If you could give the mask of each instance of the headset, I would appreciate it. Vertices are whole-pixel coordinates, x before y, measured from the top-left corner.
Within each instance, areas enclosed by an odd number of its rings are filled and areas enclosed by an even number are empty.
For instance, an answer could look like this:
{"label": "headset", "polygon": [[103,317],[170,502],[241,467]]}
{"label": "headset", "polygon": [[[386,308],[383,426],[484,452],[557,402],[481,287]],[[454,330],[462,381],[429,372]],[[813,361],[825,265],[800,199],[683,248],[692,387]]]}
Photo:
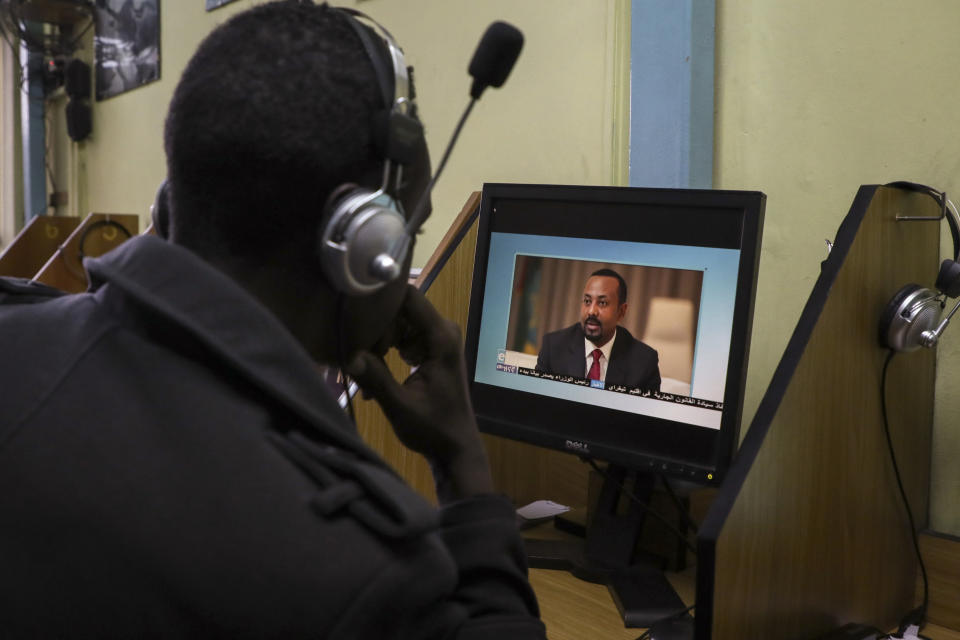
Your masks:
{"label": "headset", "polygon": [[[412,68],[407,66],[402,51],[392,36],[384,27],[362,12],[347,7],[327,7],[342,14],[359,38],[375,72],[384,108],[375,112],[371,126],[375,148],[383,158],[382,183],[375,191],[349,182],[334,189],[324,206],[317,235],[317,252],[325,275],[335,290],[348,295],[360,296],[371,294],[398,278],[416,230],[407,231],[407,222],[396,194],[401,183],[403,166],[415,161],[423,138],[423,128],[417,116]],[[168,239],[170,221],[168,183],[165,178],[158,188],[151,212],[155,233],[161,238]],[[377,43],[374,28],[379,32],[382,42]],[[361,20],[374,26],[368,28]]]}
{"label": "headset", "polygon": [[960,302],[941,320],[940,313],[945,306],[947,298],[960,297],[960,240],[960,222],[955,208],[944,193],[923,185],[906,182],[896,182],[886,185],[931,195],[941,206],[941,216],[932,219],[947,219],[953,241],[953,258],[942,261],[935,284],[936,291],[914,283],[908,284],[898,290],[882,312],[879,327],[880,344],[894,351],[913,351],[921,347],[934,348],[953,314],[960,308]]}
{"label": "headset", "polygon": [[[412,241],[412,234],[406,230],[407,223],[400,204],[395,197],[402,180],[402,167],[414,161],[423,137],[423,127],[417,117],[412,69],[406,65],[402,51],[390,33],[372,18],[354,9],[341,7],[334,9],[346,15],[348,22],[357,34],[373,66],[384,102],[384,109],[375,113],[372,125],[376,147],[383,157],[382,185],[375,191],[348,183],[333,190],[324,210],[318,235],[318,251],[324,272],[330,282],[339,292],[350,295],[369,295],[400,276],[401,269]],[[369,22],[381,35],[390,59],[385,61],[382,50],[373,40],[376,34],[359,20]]]}

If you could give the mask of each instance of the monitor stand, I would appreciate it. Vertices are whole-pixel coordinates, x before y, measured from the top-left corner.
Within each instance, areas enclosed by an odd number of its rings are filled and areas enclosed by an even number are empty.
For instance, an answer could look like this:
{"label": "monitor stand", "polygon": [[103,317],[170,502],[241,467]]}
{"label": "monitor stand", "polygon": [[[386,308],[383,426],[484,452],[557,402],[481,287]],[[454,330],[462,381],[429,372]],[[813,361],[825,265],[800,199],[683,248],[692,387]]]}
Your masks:
{"label": "monitor stand", "polygon": [[584,540],[571,541],[526,539],[524,543],[531,568],[566,570],[578,578],[607,586],[622,616],[626,627],[648,627],[659,620],[683,613],[686,607],[664,575],[661,563],[637,560],[635,551],[647,510],[631,499],[626,500],[626,509],[619,510],[623,488],[627,487],[644,505],[648,504],[656,481],[655,474],[629,471],[621,466],[609,465],[594,513],[586,529]]}

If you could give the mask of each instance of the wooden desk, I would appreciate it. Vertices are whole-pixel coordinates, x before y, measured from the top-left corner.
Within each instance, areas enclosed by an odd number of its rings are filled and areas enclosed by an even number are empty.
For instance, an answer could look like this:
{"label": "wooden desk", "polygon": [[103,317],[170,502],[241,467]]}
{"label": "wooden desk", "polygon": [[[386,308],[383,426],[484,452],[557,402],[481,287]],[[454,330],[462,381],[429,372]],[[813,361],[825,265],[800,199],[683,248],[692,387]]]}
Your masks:
{"label": "wooden desk", "polygon": [[[537,595],[541,610],[541,616],[547,628],[547,636],[552,640],[635,640],[644,629],[628,629],[624,627],[619,613],[606,587],[577,579],[567,572],[542,569],[530,569],[530,581]],[[685,602],[693,602],[694,576],[692,569],[680,574],[668,574],[668,578]]]}
{"label": "wooden desk", "polygon": [[[635,640],[644,629],[628,629],[624,627],[618,611],[605,586],[579,580],[567,572],[542,569],[530,569],[530,581],[537,595],[541,610],[541,616],[546,626],[549,640]],[[678,574],[667,574],[668,579],[685,602],[693,602],[694,596],[695,572],[692,568]],[[960,632],[936,625],[928,625],[922,633],[932,640],[960,640]]]}
{"label": "wooden desk", "polygon": [[[546,569],[529,569],[529,577],[541,608],[541,617],[547,628],[548,637],[552,640],[634,640],[644,632],[643,628],[625,628],[620,614],[606,586],[589,582],[575,577],[567,571]],[[691,566],[681,573],[665,572],[666,576],[684,603],[693,603],[695,599],[695,567]],[[556,528],[549,522],[523,530],[524,537],[528,539],[573,541],[581,539]],[[583,522],[586,516],[583,509],[575,509],[564,516],[575,522]]]}

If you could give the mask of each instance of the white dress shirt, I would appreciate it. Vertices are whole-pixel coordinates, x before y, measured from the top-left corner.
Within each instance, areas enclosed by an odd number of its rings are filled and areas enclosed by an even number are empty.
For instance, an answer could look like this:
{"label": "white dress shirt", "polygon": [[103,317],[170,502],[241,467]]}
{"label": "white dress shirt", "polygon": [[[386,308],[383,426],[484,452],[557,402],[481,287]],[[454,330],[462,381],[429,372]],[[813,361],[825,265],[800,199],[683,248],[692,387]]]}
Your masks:
{"label": "white dress shirt", "polygon": [[593,363],[593,357],[592,352],[596,349],[600,349],[602,354],[600,358],[600,380],[605,381],[611,350],[616,337],[616,332],[613,336],[605,345],[598,347],[592,342],[585,338],[585,361],[586,363],[584,377],[587,377]]}

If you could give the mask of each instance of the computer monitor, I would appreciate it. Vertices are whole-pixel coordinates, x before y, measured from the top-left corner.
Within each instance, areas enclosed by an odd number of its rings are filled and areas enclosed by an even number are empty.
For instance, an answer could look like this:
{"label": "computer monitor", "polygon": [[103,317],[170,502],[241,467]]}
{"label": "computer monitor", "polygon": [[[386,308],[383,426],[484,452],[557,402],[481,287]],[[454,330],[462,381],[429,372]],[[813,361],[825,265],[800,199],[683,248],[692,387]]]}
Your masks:
{"label": "computer monitor", "polygon": [[[481,199],[472,289],[465,344],[472,399],[481,431],[608,462],[619,468],[716,485],[723,478],[738,440],[765,199],[760,192],[545,185],[485,184]],[[611,352],[599,358],[606,375],[591,375],[592,350],[609,335],[615,335]],[[597,311],[600,297],[608,307],[606,312]],[[607,288],[591,286],[598,278]]]}

